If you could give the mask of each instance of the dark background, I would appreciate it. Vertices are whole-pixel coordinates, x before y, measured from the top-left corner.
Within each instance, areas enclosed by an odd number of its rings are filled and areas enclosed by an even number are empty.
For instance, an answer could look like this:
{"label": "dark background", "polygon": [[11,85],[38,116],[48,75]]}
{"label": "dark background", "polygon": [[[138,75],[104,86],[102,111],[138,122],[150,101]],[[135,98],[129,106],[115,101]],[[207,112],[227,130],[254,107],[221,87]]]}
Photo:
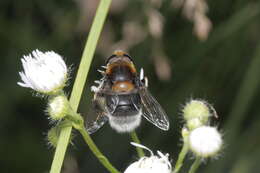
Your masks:
{"label": "dark background", "polygon": [[[150,90],[165,109],[169,116],[172,125],[168,132],[163,132],[144,120],[137,131],[142,143],[154,151],[158,150],[169,153],[174,164],[181,147],[181,138],[180,134],[182,125],[181,108],[191,98],[205,99],[214,106],[219,115],[218,119],[213,121],[213,125],[218,126],[224,137],[224,148],[216,159],[208,159],[200,168],[200,172],[217,173],[253,173],[260,172],[259,164],[260,158],[260,112],[259,108],[260,96],[259,88],[260,62],[260,2],[251,0],[246,1],[240,0],[207,0],[209,10],[206,15],[212,22],[211,32],[203,31],[202,34],[209,34],[208,39],[201,37],[193,32],[195,20],[188,18],[183,7],[176,8],[175,2],[168,0],[114,0],[112,5],[93,60],[79,111],[84,115],[88,109],[88,103],[91,98],[90,87],[96,79],[101,77],[96,70],[104,63],[105,58],[112,54],[114,49],[123,49],[130,53],[135,61],[137,69],[144,68],[149,80]],[[54,150],[47,145],[46,134],[51,127],[44,112],[46,108],[46,99],[38,97],[28,89],[19,87],[16,83],[20,80],[18,72],[23,69],[19,58],[37,48],[43,51],[52,50],[64,56],[67,64],[72,66],[70,83],[65,92],[70,93],[81,56],[96,7],[97,0],[54,1],[30,0],[17,1],[13,0],[0,0],[0,73],[1,77],[0,94],[0,172],[12,173],[33,172],[48,172],[51,165]],[[117,168],[122,171],[132,162],[137,159],[134,147],[130,145],[130,137],[126,134],[118,134],[107,125],[92,136],[97,145]],[[79,134],[75,132],[74,145],[69,147],[63,172],[107,172],[88,149]],[[190,154],[187,158],[182,172],[186,172],[194,157]]]}

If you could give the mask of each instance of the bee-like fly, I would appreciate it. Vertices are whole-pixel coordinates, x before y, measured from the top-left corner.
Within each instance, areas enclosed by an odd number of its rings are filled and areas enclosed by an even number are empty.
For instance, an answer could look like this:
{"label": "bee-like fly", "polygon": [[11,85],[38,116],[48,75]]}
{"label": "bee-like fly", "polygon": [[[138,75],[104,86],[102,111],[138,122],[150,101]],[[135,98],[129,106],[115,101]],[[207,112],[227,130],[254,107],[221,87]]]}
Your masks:
{"label": "bee-like fly", "polygon": [[106,121],[109,121],[110,126],[118,132],[131,132],[140,125],[142,116],[159,128],[163,130],[169,130],[169,123],[167,115],[160,105],[147,89],[148,85],[148,81],[144,74],[143,68],[142,70],[141,68],[139,76],[136,70],[131,57],[122,51],[115,51],[113,55],[108,58],[106,62],[106,66],[101,66],[106,70],[98,72],[101,72],[103,76],[99,81],[95,81],[99,86],[92,86],[91,89],[94,93],[94,97],[92,102],[94,111],[96,116],[95,120],[91,122],[87,122],[86,127],[89,133],[93,133],[99,129]]}

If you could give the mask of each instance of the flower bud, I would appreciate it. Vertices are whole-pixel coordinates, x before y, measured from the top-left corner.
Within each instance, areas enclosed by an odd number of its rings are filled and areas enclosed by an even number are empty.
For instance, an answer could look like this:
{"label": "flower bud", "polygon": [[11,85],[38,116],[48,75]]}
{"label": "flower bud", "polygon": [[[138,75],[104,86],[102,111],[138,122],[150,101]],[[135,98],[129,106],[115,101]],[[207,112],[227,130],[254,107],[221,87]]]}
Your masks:
{"label": "flower bud", "polygon": [[207,123],[209,116],[211,115],[210,110],[205,101],[196,100],[192,100],[186,104],[183,110],[183,114],[184,118],[187,122],[192,119],[198,119],[190,123],[193,124],[198,124],[199,122],[194,122],[198,120],[201,122],[199,123],[203,124]]}
{"label": "flower bud", "polygon": [[207,157],[211,157],[217,154],[220,150],[222,146],[222,139],[221,135],[217,130],[215,127],[206,126],[202,126],[198,128],[197,128],[192,131],[191,132],[189,138],[189,145],[192,152],[198,156],[206,158]]}
{"label": "flower bud", "polygon": [[192,130],[199,127],[203,125],[202,122],[203,121],[201,121],[197,118],[193,118],[194,119],[190,119],[188,122],[187,120],[187,125],[188,129]]}
{"label": "flower bud", "polygon": [[[56,148],[56,147],[58,143],[59,138],[61,131],[62,128],[65,127],[70,126],[70,123],[69,123],[65,121],[62,121],[60,122],[53,127],[48,131],[47,138],[49,146]],[[70,136],[70,143],[72,143],[72,140],[74,136],[73,133]]]}
{"label": "flower bud", "polygon": [[60,129],[56,126],[56,127],[51,128],[48,132],[47,136],[48,144],[52,147],[56,148],[58,141],[60,133]]}
{"label": "flower bud", "polygon": [[66,97],[63,95],[58,95],[60,96],[56,96],[50,99],[48,105],[47,111],[48,113],[51,118],[51,119],[55,120],[59,120],[63,118],[67,115],[69,110],[69,106],[70,106],[68,101]]}
{"label": "flower bud", "polygon": [[23,82],[18,82],[18,85],[25,87],[30,88],[40,93],[44,94],[51,95],[55,94],[63,89],[66,84],[68,77],[68,70],[66,65],[61,56],[52,51],[44,52],[38,51],[40,50],[35,50],[30,54],[26,56],[25,56],[21,59],[23,67],[24,72],[19,72],[19,74]]}
{"label": "flower bud", "polygon": [[182,136],[183,138],[187,138],[189,136],[189,132],[187,128],[183,127],[185,128],[182,128],[182,132],[181,130]]}

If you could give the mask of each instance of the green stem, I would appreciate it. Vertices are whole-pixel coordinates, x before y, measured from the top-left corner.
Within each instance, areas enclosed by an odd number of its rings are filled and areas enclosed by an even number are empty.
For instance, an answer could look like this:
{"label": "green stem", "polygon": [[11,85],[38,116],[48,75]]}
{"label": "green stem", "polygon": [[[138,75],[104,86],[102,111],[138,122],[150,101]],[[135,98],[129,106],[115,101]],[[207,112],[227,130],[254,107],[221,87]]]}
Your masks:
{"label": "green stem", "polygon": [[188,173],[195,173],[199,166],[200,166],[201,162],[201,158],[200,157],[196,157],[196,158],[191,167]]}
{"label": "green stem", "polygon": [[83,137],[85,141],[90,148],[91,150],[94,154],[104,166],[106,168],[112,173],[119,173],[119,172],[109,161],[100,151],[95,144],[89,135],[84,127],[78,129],[81,134]]}
{"label": "green stem", "polygon": [[183,162],[187,153],[189,149],[188,143],[184,138],[184,143],[180,153],[179,153],[177,162],[176,163],[175,167],[173,171],[173,173],[175,173],[179,172],[179,171],[181,168],[183,164]]}
{"label": "green stem", "polygon": [[50,173],[59,173],[61,169],[65,154],[69,141],[71,132],[71,127],[72,126],[62,127],[61,131],[57,145],[55,152],[54,157],[51,168]]}
{"label": "green stem", "polygon": [[[86,45],[84,49],[82,57],[75,82],[74,83],[70,99],[70,102],[73,109],[76,112],[79,104],[86,79],[93,57],[94,52],[105,20],[111,3],[111,0],[101,0],[97,10],[96,15],[93,22]],[[71,133],[72,127],[73,126],[69,126],[61,129],[60,137],[59,138],[54,156],[51,168],[50,173],[60,173],[65,154],[69,141]]]}
{"label": "green stem", "polygon": [[91,28],[89,34],[88,40],[87,40],[85,48],[83,52],[82,58],[77,75],[77,77],[75,81],[70,99],[71,104],[73,109],[76,110],[78,106],[84,86],[90,66],[98,40],[99,37],[106,17],[112,0],[101,0],[99,5]]}
{"label": "green stem", "polygon": [[74,128],[78,130],[81,134],[86,143],[89,147],[93,153],[99,160],[104,166],[106,168],[112,173],[119,173],[119,172],[109,161],[100,151],[91,138],[88,133],[84,126],[84,121],[81,115],[73,111],[74,110],[70,107],[69,111],[68,109],[68,115],[67,113],[66,120],[67,120],[71,123]]}
{"label": "green stem", "polygon": [[[141,144],[141,143],[135,131],[134,131],[130,133],[132,140],[136,143]],[[143,149],[139,147],[136,147],[136,152],[137,150],[138,155],[140,158],[145,156]]]}

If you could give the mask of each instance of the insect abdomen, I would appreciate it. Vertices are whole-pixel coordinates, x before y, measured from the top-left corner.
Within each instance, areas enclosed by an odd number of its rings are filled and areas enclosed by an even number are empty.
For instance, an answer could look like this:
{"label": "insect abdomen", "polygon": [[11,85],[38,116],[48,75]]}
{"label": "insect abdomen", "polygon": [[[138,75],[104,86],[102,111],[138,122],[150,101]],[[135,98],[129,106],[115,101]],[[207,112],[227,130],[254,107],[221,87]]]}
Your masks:
{"label": "insect abdomen", "polygon": [[117,100],[117,103],[115,108],[114,106],[114,110],[109,117],[109,122],[112,128],[116,130],[121,133],[126,132],[130,132],[140,125],[141,119],[141,112],[140,103],[141,101],[139,95],[136,93],[132,94],[124,95],[112,96],[108,96],[107,99],[108,108],[112,110],[112,107],[108,107],[114,104],[115,100]]}

